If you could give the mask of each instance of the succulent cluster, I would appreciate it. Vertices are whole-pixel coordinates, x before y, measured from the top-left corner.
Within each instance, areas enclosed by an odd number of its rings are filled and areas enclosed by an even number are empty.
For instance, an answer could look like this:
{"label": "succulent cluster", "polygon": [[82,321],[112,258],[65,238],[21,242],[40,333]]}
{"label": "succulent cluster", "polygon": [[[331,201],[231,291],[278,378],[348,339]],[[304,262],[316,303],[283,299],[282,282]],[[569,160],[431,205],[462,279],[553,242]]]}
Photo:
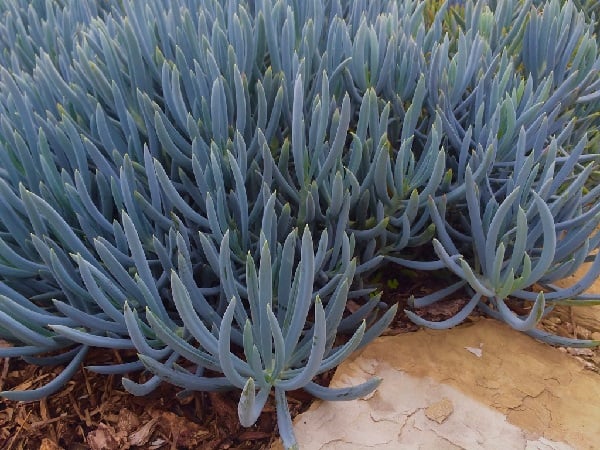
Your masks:
{"label": "succulent cluster", "polygon": [[[380,380],[344,389],[323,388],[312,381],[316,375],[336,366],[351,353],[380,334],[395,316],[396,307],[387,307],[368,279],[383,264],[391,262],[419,270],[447,270],[456,279],[445,289],[412,301],[416,308],[436,302],[463,288],[472,299],[448,321],[433,323],[407,312],[416,323],[441,328],[458,325],[476,307],[546,342],[573,345],[599,344],[547,335],[534,327],[555,304],[586,305],[598,300],[581,293],[600,273],[600,257],[592,256],[600,244],[600,189],[592,180],[597,167],[600,55],[591,17],[570,2],[495,1],[460,2],[307,0],[147,1],[12,0],[0,3],[0,337],[16,344],[0,351],[0,356],[19,356],[35,364],[67,364],[61,375],[41,389],[1,393],[15,400],[34,400],[59,390],[80,365],[90,347],[136,350],[137,360],[87,368],[105,374],[122,374],[126,390],[144,396],[165,380],[188,391],[242,389],[238,416],[245,427],[253,424],[274,389],[280,434],[287,448],[295,445],[285,392],[301,388],[326,400],[349,400],[369,393]],[[593,259],[589,273],[572,288],[561,289],[551,284]],[[531,306],[525,317],[513,313],[508,298]],[[143,370],[153,374],[144,384],[133,381],[127,374]],[[345,307],[349,297],[363,305],[352,313]],[[416,258],[423,253],[438,256],[434,261]]]}

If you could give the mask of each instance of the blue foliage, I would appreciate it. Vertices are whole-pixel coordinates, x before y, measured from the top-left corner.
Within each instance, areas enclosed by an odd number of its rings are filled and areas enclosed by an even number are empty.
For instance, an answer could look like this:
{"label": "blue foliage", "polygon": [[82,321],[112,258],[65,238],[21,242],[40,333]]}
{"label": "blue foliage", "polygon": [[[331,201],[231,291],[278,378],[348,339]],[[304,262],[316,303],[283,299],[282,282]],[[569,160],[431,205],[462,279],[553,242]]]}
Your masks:
{"label": "blue foliage", "polygon": [[[386,261],[421,270],[445,269],[455,277],[446,289],[412,301],[416,308],[432,304],[463,288],[471,298],[463,310],[444,322],[430,323],[407,310],[414,322],[443,329],[461,323],[475,307],[552,344],[597,345],[596,341],[576,341],[542,334],[534,327],[556,304],[585,305],[600,301],[581,292],[600,274],[600,256],[593,256],[600,245],[600,188],[592,180],[597,169],[600,58],[591,5],[583,13],[575,3],[554,1],[451,2],[387,1],[308,0],[106,1],[101,2],[12,0],[0,3],[0,337],[16,344],[0,351],[0,356],[23,356],[39,363],[69,364],[58,378],[40,390],[2,392],[8,399],[33,400],[59,390],[78,367],[90,347],[136,350],[139,360],[89,369],[108,374],[123,374],[124,388],[137,395],[147,395],[162,379],[190,391],[240,389],[239,417],[243,426],[253,425],[274,388],[280,432],[287,448],[295,445],[285,392],[301,388],[325,400],[347,400],[367,394],[380,380],[344,389],[325,388],[312,382],[315,376],[336,366],[356,349],[379,335],[393,319],[397,307],[387,307],[367,280]],[[586,261],[594,261],[586,275],[572,288],[560,289],[552,283],[573,273]],[[525,318],[512,311],[509,298],[531,305]],[[145,384],[136,383],[126,375],[143,369],[153,375]],[[437,260],[414,259],[414,255],[430,247]],[[356,312],[346,310],[348,297],[362,303]],[[342,332],[349,336],[341,346],[336,337]]]}

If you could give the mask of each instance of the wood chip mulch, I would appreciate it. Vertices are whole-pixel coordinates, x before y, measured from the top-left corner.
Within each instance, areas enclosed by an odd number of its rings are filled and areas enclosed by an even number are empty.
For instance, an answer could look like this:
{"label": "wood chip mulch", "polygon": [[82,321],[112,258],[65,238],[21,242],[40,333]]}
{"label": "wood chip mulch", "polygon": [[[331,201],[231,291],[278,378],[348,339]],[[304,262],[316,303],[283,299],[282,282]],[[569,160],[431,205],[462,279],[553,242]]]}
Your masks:
{"label": "wood chip mulch", "polygon": [[[249,428],[240,427],[237,415],[238,392],[224,393],[195,393],[183,398],[177,396],[181,389],[164,383],[154,392],[144,397],[135,397],[123,389],[119,376],[99,375],[83,369],[60,391],[44,400],[33,402],[16,402],[0,398],[0,450],[59,450],[184,449],[266,449],[277,439],[275,406],[270,400],[255,426]],[[29,365],[21,359],[0,359],[0,390],[37,388],[45,384],[60,372],[61,367],[40,367]],[[313,398],[301,391],[294,391],[288,397],[289,408],[294,416],[307,409]],[[107,361],[106,350],[99,349],[91,352],[86,359],[86,365]],[[325,374],[319,382],[327,385],[330,374]]]}

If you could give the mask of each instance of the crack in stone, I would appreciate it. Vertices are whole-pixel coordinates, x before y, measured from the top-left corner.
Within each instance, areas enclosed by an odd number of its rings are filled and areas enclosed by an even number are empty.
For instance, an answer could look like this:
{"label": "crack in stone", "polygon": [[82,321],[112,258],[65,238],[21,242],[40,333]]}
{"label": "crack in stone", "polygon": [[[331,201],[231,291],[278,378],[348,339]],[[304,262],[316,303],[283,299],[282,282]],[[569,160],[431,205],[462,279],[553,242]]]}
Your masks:
{"label": "crack in stone", "polygon": [[467,450],[466,448],[461,445],[454,442],[453,442],[445,436],[441,434],[437,431],[435,427],[430,428],[430,429],[437,437],[451,445],[461,450]]}
{"label": "crack in stone", "polygon": [[[319,448],[319,450],[326,450],[330,445],[334,445],[337,443],[350,445],[355,447],[356,443],[348,441],[342,438],[333,439],[326,442],[322,444]],[[392,444],[393,438],[386,441],[373,444],[361,444],[361,448],[376,448],[382,445]]]}
{"label": "crack in stone", "polygon": [[[405,419],[401,425],[401,427],[397,435],[397,439],[399,440],[408,424],[411,419],[413,419],[415,414],[416,414],[424,408],[417,408],[411,412],[407,415],[406,415]],[[413,421],[413,428],[416,428],[416,425],[414,423],[414,419]]]}
{"label": "crack in stone", "polygon": [[379,417],[375,417],[374,415],[374,411],[371,411],[369,414],[370,419],[375,423],[386,422],[396,423],[400,424],[401,421],[405,422],[408,417],[411,415],[407,415],[403,413],[398,413],[389,417],[383,416]]}

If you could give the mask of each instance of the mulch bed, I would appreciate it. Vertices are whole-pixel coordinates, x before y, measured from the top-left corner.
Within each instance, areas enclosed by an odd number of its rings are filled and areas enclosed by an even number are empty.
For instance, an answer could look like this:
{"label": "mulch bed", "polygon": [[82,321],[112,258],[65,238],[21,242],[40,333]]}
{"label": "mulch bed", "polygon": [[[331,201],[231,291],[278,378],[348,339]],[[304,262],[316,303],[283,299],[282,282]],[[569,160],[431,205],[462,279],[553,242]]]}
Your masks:
{"label": "mulch bed", "polygon": [[[8,450],[31,449],[58,450],[101,449],[116,450],[132,448],[155,449],[255,449],[268,448],[274,437],[277,423],[274,404],[268,404],[255,426],[251,428],[241,428],[237,416],[238,392],[224,393],[208,393],[196,392],[182,399],[176,395],[182,390],[165,382],[153,393],[144,397],[135,397],[124,390],[118,376],[98,375],[82,369],[60,392],[38,402],[17,402],[0,399],[0,448]],[[59,373],[60,368],[38,367],[29,365],[20,359],[4,359],[1,364],[0,389],[26,389],[41,386]],[[288,398],[290,409],[294,415],[306,409],[311,401],[310,396],[301,392],[292,392]],[[107,359],[102,349],[91,351],[85,364],[96,364]],[[326,376],[320,383],[328,383]]]}
{"label": "mulch bed", "polygon": [[[123,390],[119,376],[98,375],[82,369],[61,391],[41,401],[24,403],[0,399],[0,449],[11,450],[77,450],[84,449],[101,450],[142,449],[268,449],[278,439],[275,407],[272,401],[267,404],[256,425],[250,428],[240,427],[237,416],[237,403],[240,392],[222,393],[195,393],[183,398],[176,396],[182,389],[164,383],[153,393],[144,397],[136,397]],[[423,296],[447,284],[442,274],[410,272],[402,273],[399,282],[397,269],[392,267],[381,275],[384,287],[383,301],[390,304],[399,303],[399,311],[386,335],[394,335],[418,330],[404,313],[410,295]],[[32,366],[20,359],[0,359],[0,390],[36,388],[45,384],[58,374],[62,368]],[[459,311],[467,301],[464,294],[460,292],[449,299],[416,312],[428,320],[444,320]],[[128,353],[97,349],[89,353],[85,365],[99,364],[130,359]],[[307,409],[312,401],[311,396],[300,390],[289,393],[288,402],[293,417]],[[598,350],[590,350],[589,354],[575,354],[585,362],[598,361],[589,368],[598,370],[600,360]],[[334,371],[329,371],[316,380],[323,385],[328,385]],[[565,322],[562,332],[570,333],[573,327]],[[359,306],[349,301],[348,309]]]}
{"label": "mulch bed", "polygon": [[[13,450],[41,449],[45,450],[72,449],[117,450],[133,448],[148,449],[267,449],[277,437],[275,408],[273,402],[268,403],[256,425],[250,428],[240,427],[237,415],[237,403],[240,392],[222,393],[207,393],[197,392],[182,398],[177,396],[181,389],[165,383],[152,393],[144,397],[136,397],[125,391],[118,376],[99,375],[82,369],[61,391],[41,401],[24,403],[0,399],[0,449]],[[19,359],[0,359],[0,389],[26,389],[42,386],[58,374],[61,368],[32,366]],[[288,397],[288,404],[294,416],[308,408],[313,398],[301,391],[294,391]],[[107,362],[107,350],[95,349],[87,356],[86,365]],[[318,383],[327,384],[333,372],[322,375]]]}

